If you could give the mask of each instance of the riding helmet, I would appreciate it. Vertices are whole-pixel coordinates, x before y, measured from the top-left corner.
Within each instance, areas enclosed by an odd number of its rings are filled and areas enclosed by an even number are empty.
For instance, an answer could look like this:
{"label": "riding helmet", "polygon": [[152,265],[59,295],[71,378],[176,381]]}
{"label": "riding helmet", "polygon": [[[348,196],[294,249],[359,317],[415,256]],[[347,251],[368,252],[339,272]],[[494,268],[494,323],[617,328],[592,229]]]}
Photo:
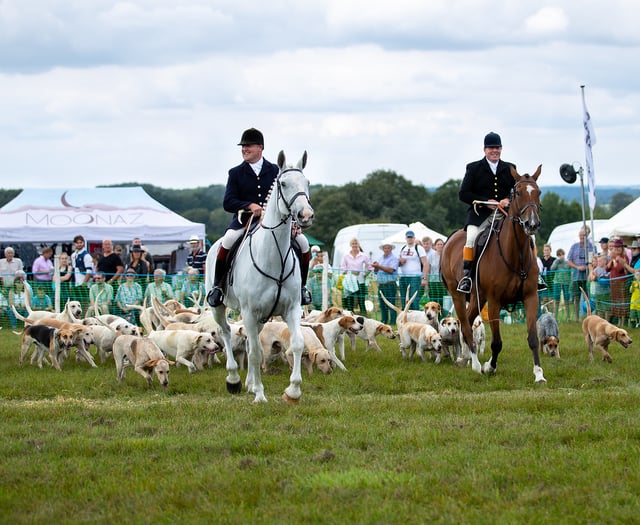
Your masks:
{"label": "riding helmet", "polygon": [[485,148],[490,147],[502,147],[501,138],[498,134],[493,132],[490,132],[485,136],[484,141],[484,146]]}
{"label": "riding helmet", "polygon": [[251,128],[244,131],[242,135],[241,139],[238,145],[251,145],[255,144],[259,145],[264,146],[264,138],[262,133],[258,130],[254,128]]}

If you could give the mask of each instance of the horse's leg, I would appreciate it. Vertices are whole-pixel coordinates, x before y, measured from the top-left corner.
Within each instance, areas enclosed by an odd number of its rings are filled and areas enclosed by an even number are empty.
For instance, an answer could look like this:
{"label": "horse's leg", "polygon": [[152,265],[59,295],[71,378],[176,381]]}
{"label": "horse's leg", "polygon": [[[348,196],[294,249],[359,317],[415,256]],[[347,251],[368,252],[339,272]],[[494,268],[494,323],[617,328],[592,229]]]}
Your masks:
{"label": "horse's leg", "polygon": [[490,301],[488,307],[489,322],[490,324],[492,335],[491,347],[492,353],[491,359],[484,363],[483,372],[489,374],[496,373],[498,356],[502,349],[502,341],[500,331],[500,304],[496,301]]}
{"label": "horse's leg", "polygon": [[289,386],[286,388],[282,396],[283,399],[288,402],[298,402],[302,394],[301,387],[302,380],[301,367],[302,355],[304,347],[304,341],[301,330],[300,323],[300,313],[298,308],[294,306],[284,317],[290,332],[290,346],[293,356],[293,363]]}
{"label": "horse's leg", "polygon": [[264,394],[264,387],[261,378],[261,370],[263,359],[263,351],[259,339],[259,334],[263,325],[256,320],[253,316],[245,315],[243,319],[244,324],[247,335],[248,355],[247,375],[245,384],[248,391],[255,394],[254,402],[266,402],[267,400]]}
{"label": "horse's leg", "polygon": [[[475,316],[472,317],[473,311],[477,310],[477,307],[470,303],[467,310],[465,294],[457,292],[452,292],[452,298],[460,323],[463,339],[470,351],[471,365],[473,371],[479,374],[482,374],[482,367],[477,356],[477,349],[474,345],[471,321]],[[458,359],[456,363],[461,366],[466,363],[466,359]]]}
{"label": "horse's leg", "polygon": [[546,383],[543,373],[543,369],[540,365],[539,352],[539,343],[536,324],[538,307],[538,297],[536,292],[535,294],[531,294],[525,299],[524,304],[525,308],[528,337],[528,344],[531,350],[534,362],[533,371],[535,378],[535,383]]}
{"label": "horse's leg", "polygon": [[226,358],[226,368],[228,374],[226,380],[227,391],[232,394],[237,394],[241,392],[241,379],[238,370],[238,365],[233,355],[230,333],[230,329],[226,317],[226,307],[223,305],[213,309],[214,318],[221,329],[221,336],[224,342]]}

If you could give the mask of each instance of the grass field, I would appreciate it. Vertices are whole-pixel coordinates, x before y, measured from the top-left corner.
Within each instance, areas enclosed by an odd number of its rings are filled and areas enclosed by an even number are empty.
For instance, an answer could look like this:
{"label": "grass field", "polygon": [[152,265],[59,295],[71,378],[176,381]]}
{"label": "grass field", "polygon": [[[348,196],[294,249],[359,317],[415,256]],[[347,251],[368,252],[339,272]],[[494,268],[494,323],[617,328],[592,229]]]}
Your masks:
{"label": "grass field", "polygon": [[124,384],[117,384],[112,360],[92,370],[85,363],[65,362],[62,372],[18,365],[19,337],[4,329],[0,333],[0,523],[263,523],[267,524],[336,523],[390,524],[397,523],[635,523],[640,515],[640,368],[636,359],[639,330],[629,331],[636,342],[627,349],[612,344],[613,364],[589,360],[578,324],[561,324],[561,360],[542,356],[547,386],[535,386],[524,325],[502,325],[505,344],[495,376],[480,376],[451,364],[401,360],[396,341],[380,341],[383,353],[364,352],[363,342],[345,359],[349,372],[303,375],[303,398],[298,405],[288,406],[279,399],[288,382],[288,371],[281,365],[264,377],[267,404],[252,404],[253,395],[230,396],[225,390],[223,366],[190,375],[183,366],[172,371],[170,388],[147,388],[144,380],[129,368]]}

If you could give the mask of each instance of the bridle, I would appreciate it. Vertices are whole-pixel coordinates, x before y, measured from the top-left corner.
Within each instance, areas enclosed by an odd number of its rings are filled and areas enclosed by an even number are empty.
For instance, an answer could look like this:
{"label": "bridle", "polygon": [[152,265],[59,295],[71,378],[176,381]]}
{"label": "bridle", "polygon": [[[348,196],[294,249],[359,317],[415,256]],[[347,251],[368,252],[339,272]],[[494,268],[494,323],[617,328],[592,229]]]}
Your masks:
{"label": "bridle", "polygon": [[277,287],[277,294],[272,307],[269,313],[261,322],[266,322],[273,314],[279,301],[281,295],[282,287],[286,280],[293,275],[296,267],[296,258],[294,254],[293,259],[293,263],[290,270],[285,274],[286,267],[286,263],[293,251],[292,243],[290,241],[288,248],[284,254],[274,231],[284,225],[289,225],[289,219],[293,219],[292,208],[295,201],[300,197],[304,197],[309,205],[311,206],[309,197],[305,191],[300,191],[296,193],[287,201],[285,198],[281,182],[281,176],[285,173],[293,171],[303,174],[302,170],[298,168],[288,168],[281,171],[277,177],[275,182],[277,194],[277,200],[282,201],[288,213],[281,218],[279,223],[274,226],[266,226],[261,223],[260,227],[270,232],[274,242],[277,248],[280,261],[280,271],[279,275],[275,277],[262,270],[258,265],[255,259],[253,249],[253,235],[257,229],[247,234],[249,238],[249,251],[252,263],[254,267],[260,274],[276,283]]}
{"label": "bridle", "polygon": [[522,207],[518,209],[518,200],[519,194],[517,189],[520,184],[526,183],[535,185],[537,189],[537,183],[532,179],[527,176],[515,183],[511,191],[510,199],[513,204],[512,209],[517,210],[510,214],[510,217],[513,222],[518,222],[524,230],[526,227],[526,222],[523,217],[528,208],[534,208],[534,212],[538,217],[541,206],[537,203],[532,201],[527,203]]}

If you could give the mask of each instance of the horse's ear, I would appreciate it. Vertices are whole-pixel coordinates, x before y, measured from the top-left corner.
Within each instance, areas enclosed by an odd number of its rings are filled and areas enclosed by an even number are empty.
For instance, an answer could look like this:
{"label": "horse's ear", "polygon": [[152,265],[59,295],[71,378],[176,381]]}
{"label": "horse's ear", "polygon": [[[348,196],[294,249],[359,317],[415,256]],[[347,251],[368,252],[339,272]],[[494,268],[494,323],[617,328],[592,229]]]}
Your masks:
{"label": "horse's ear", "polygon": [[282,170],[283,166],[284,167],[286,159],[285,154],[283,150],[281,150],[278,155],[277,161],[278,167]]}
{"label": "horse's ear", "polygon": [[532,176],[536,182],[541,173],[541,169],[542,165],[540,164],[537,169],[535,173]]}
{"label": "horse's ear", "polygon": [[302,157],[298,163],[298,169],[304,169],[306,165],[307,161],[307,151],[305,150]]}
{"label": "horse's ear", "polygon": [[511,164],[510,166],[510,170],[512,177],[516,180],[518,179],[519,175],[516,170]]}

